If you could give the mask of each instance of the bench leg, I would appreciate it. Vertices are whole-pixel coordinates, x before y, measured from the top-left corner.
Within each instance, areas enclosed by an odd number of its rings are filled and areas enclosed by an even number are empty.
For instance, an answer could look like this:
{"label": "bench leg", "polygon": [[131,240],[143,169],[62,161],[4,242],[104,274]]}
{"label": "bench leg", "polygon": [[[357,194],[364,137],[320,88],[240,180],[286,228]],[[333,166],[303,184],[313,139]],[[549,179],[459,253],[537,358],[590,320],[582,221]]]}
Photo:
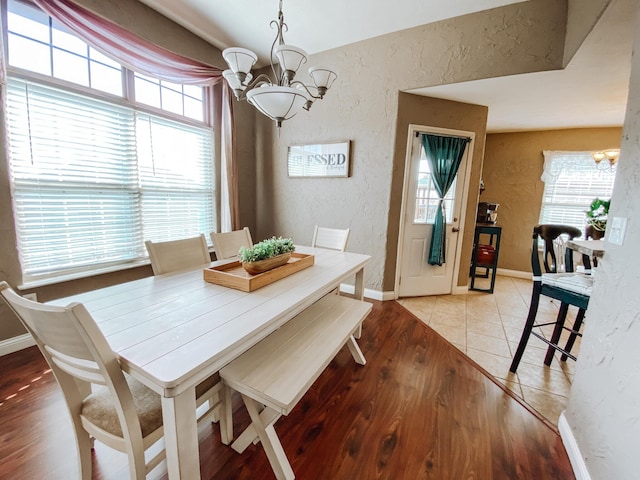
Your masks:
{"label": "bench leg", "polygon": [[257,434],[260,439],[273,471],[278,480],[293,480],[295,476],[273,426],[273,424],[264,424],[261,418],[259,409],[263,406],[248,396],[242,395],[242,397]]}
{"label": "bench leg", "polygon": [[[234,442],[231,446],[236,452],[241,453],[251,444],[256,444],[259,440],[255,427],[251,423]],[[281,417],[280,413],[270,408],[264,408],[260,413],[261,421],[263,425],[272,425]]]}
{"label": "bench leg", "polygon": [[354,359],[358,364],[362,365],[366,365],[366,360],[359,347],[353,335],[347,340],[347,345]]}

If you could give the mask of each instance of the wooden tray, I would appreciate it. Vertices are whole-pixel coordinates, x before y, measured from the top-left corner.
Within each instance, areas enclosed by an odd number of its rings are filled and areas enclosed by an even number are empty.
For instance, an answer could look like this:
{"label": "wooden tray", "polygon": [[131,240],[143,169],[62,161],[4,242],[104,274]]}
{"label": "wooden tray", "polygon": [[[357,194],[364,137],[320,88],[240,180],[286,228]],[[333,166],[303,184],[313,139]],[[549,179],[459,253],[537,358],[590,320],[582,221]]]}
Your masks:
{"label": "wooden tray", "polygon": [[221,265],[208,268],[203,270],[204,280],[208,282],[223,286],[240,290],[246,292],[251,292],[310,266],[314,264],[314,256],[308,254],[296,253],[294,252],[288,262],[281,266],[257,275],[251,275],[244,270],[240,261],[236,261]]}

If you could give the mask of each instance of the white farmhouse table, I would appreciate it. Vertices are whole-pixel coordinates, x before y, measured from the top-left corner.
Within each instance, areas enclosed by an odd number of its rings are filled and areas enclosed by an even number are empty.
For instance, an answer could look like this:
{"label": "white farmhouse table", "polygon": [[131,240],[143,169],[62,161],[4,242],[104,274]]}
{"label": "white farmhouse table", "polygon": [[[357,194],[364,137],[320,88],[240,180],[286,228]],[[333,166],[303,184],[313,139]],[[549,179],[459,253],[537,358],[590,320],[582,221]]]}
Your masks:
{"label": "white farmhouse table", "polygon": [[[202,267],[138,280],[48,302],[59,306],[77,302],[83,303],[100,327],[111,347],[117,354],[124,370],[161,395],[169,479],[200,480],[195,389],[198,384],[355,274],[355,297],[363,299],[363,269],[370,259],[368,255],[297,246],[296,252],[314,255],[314,265],[250,293],[204,282]],[[222,260],[211,265],[227,263]]]}
{"label": "white farmhouse table", "polygon": [[593,274],[592,265],[591,264],[593,259],[594,265],[597,266],[597,260],[603,258],[605,252],[604,250],[605,242],[599,239],[597,240],[568,240],[565,245],[566,249],[565,256],[565,263],[567,271],[573,271],[573,256],[572,252],[575,251],[582,254],[582,261],[585,268],[585,273]]}

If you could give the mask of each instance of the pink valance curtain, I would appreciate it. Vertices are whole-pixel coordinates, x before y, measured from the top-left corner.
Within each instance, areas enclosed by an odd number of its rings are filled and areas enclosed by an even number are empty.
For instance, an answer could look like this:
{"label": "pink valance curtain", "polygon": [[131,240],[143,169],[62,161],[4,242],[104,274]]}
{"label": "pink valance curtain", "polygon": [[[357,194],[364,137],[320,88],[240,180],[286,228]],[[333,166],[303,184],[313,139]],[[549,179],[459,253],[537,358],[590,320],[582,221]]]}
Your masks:
{"label": "pink valance curtain", "polygon": [[[5,37],[3,28],[4,26],[1,17],[0,20],[0,89],[1,87],[0,93],[4,95],[4,86],[6,83],[6,65],[4,39]],[[3,98],[0,98],[1,102],[0,103],[1,104],[3,111],[5,107]]]}
{"label": "pink valance curtain", "polygon": [[221,217],[220,221],[221,231],[228,231],[238,229],[240,224],[239,219],[237,183],[237,165],[235,159],[234,137],[233,100],[229,87],[222,77],[222,69],[187,58],[153,44],[75,3],[69,0],[33,0],[41,9],[64,25],[97,50],[128,68],[149,76],[174,83],[200,85],[209,90],[205,96],[212,102],[211,111],[215,111],[214,104],[221,105]]}

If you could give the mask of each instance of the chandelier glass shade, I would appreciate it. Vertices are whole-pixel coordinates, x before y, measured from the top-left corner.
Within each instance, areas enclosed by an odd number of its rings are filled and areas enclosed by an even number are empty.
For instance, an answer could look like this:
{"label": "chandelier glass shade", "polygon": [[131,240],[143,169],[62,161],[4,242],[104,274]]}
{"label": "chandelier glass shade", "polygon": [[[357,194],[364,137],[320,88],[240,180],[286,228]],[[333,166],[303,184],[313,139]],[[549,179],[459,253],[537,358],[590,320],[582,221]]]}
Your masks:
{"label": "chandelier glass shade", "polygon": [[[620,151],[617,149],[611,149],[602,151],[592,152],[592,156],[595,162],[598,169],[605,170],[609,169],[614,170],[617,164],[619,156]],[[602,161],[606,159],[606,163]]]}
{"label": "chandelier glass shade", "polygon": [[222,54],[229,67],[222,73],[238,100],[246,100],[263,114],[274,120],[279,128],[284,120],[290,119],[302,109],[309,110],[315,100],[322,99],[337,77],[336,73],[325,67],[310,67],[308,72],[313,84],[309,85],[295,79],[298,72],[307,60],[307,54],[303,49],[285,44],[283,34],[288,27],[284,20],[282,9],[282,0],[280,0],[278,18],[270,23],[277,28],[277,34],[271,48],[270,63],[274,79],[264,73],[254,77],[251,70],[258,59],[257,55],[248,49],[234,47],[225,49]]}
{"label": "chandelier glass shade", "polygon": [[246,93],[247,101],[259,110],[263,114],[273,119],[280,125],[282,121],[292,118],[305,104],[308,100],[306,95],[300,90],[295,88],[273,85],[262,85],[264,86],[252,89]]}

